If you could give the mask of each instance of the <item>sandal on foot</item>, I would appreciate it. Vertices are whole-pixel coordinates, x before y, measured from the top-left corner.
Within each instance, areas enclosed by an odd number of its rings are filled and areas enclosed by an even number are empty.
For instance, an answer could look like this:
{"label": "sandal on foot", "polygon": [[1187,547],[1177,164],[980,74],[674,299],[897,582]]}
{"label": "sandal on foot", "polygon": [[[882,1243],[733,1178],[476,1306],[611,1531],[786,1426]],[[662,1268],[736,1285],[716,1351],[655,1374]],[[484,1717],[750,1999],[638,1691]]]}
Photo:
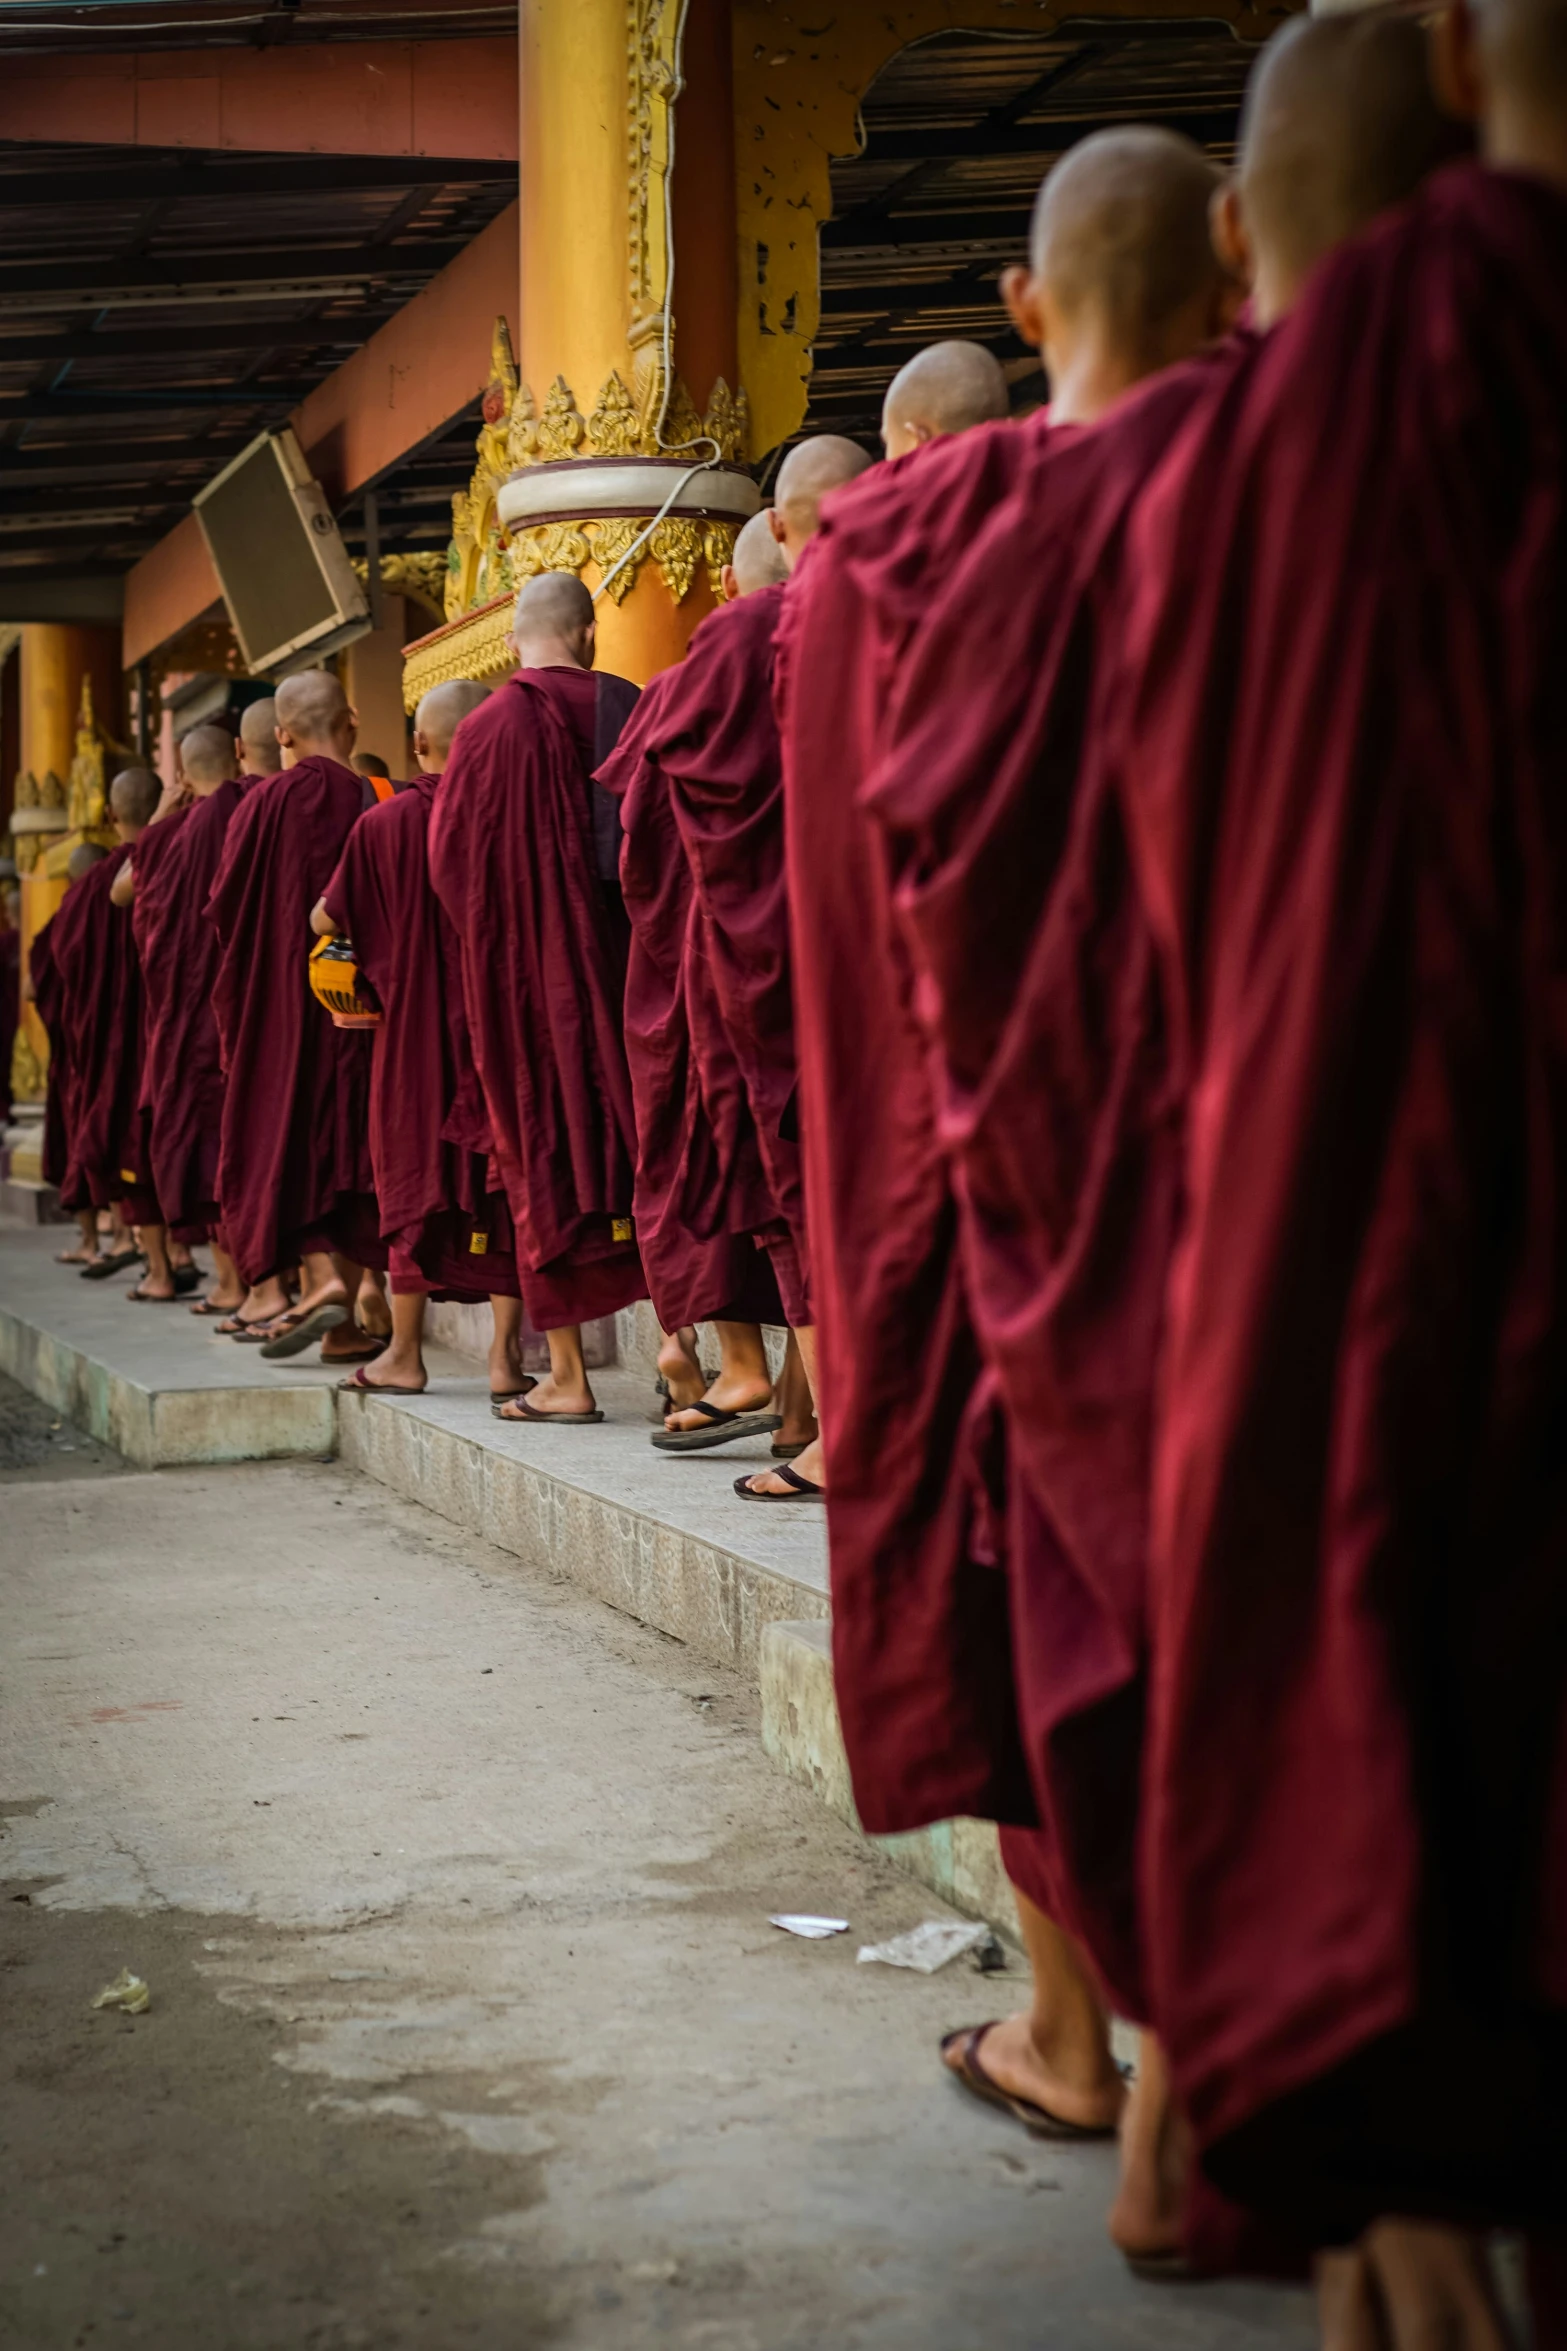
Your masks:
{"label": "sandal on foot", "polygon": [[525,1422],[543,1425],[579,1426],[602,1423],[605,1417],[601,1408],[585,1413],[540,1412],[531,1408],[523,1398],[509,1399],[518,1409],[508,1409],[506,1404],[496,1401],[491,1404],[492,1417],[505,1422],[516,1424]]}
{"label": "sandal on foot", "polygon": [[329,1332],[339,1328],[351,1319],[347,1304],[325,1303],[303,1314],[295,1312],[281,1319],[272,1336],[265,1339],[262,1346],[263,1356],[269,1360],[283,1359],[304,1351]]}
{"label": "sandal on foot", "polygon": [[329,1353],[324,1345],[319,1360],[325,1369],[346,1364],[364,1364],[378,1359],[390,1345],[390,1334],[384,1337],[364,1331],[355,1326],[355,1335],[352,1343],[334,1349]]}
{"label": "sandal on foot", "polygon": [[101,1280],[109,1278],[143,1261],[143,1253],[138,1249],[127,1247],[97,1258],[82,1268],[80,1278],[87,1280]]}
{"label": "sandal on foot", "polygon": [[237,1310],[208,1298],[203,1298],[192,1304],[188,1311],[197,1318],[220,1318],[223,1323],[239,1328],[246,1327],[236,1323]]}
{"label": "sandal on foot", "polygon": [[797,1458],[806,1451],[814,1440],[803,1440],[783,1442],[775,1440],[770,1449],[772,1458],[777,1461],[789,1461]]}
{"label": "sandal on foot", "polygon": [[825,1500],[825,1488],[803,1477],[786,1463],[781,1463],[773,1473],[782,1479],[790,1490],[781,1494],[756,1490],[749,1482],[750,1478],[767,1472],[754,1472],[735,1481],[734,1491],[740,1499],[760,1503],[791,1503],[801,1500]]}
{"label": "sandal on foot", "polygon": [[131,1302],[146,1303],[173,1304],[179,1302],[176,1293],[165,1297],[150,1292],[139,1281],[123,1295]]}
{"label": "sandal on foot", "polygon": [[[940,2044],[943,2061],[958,2084],[980,2100],[1004,2110],[1025,2127],[1032,2136],[1063,2141],[1102,2141],[1116,2137],[1115,2126],[1081,2126],[1058,2116],[1036,2102],[1009,2093],[985,2070],[979,2055],[980,2044],[999,2019],[958,2030],[944,2036]],[[948,2063],[948,2052],[958,2050],[958,2065]]]}
{"label": "sandal on foot", "polygon": [[492,1408],[496,1405],[519,1400],[529,1394],[538,1382],[530,1376],[525,1378],[525,1382],[521,1387],[489,1391]]}
{"label": "sandal on foot", "polygon": [[195,1265],[173,1267],[171,1276],[176,1295],[187,1296],[198,1289],[204,1276]]}
{"label": "sandal on foot", "polygon": [[1193,2279],[1199,2274],[1190,2257],[1179,2246],[1156,2251],[1135,2252],[1122,2249],[1122,2258],[1133,2275],[1144,2282],[1165,2283],[1179,2283]]}
{"label": "sandal on foot", "polygon": [[764,1407],[730,1411],[699,1398],[693,1405],[670,1409],[695,1411],[707,1416],[708,1426],[686,1431],[663,1431],[652,1434],[650,1442],[655,1448],[674,1453],[693,1452],[724,1445],[746,1437],[770,1434],[782,1425],[781,1418]]}
{"label": "sandal on foot", "polygon": [[364,1365],[360,1365],[346,1378],[339,1380],[336,1384],[339,1391],[356,1392],[372,1395],[384,1395],[410,1397],[421,1396],[425,1391],[424,1386],[414,1387],[389,1383],[370,1383],[366,1377]]}

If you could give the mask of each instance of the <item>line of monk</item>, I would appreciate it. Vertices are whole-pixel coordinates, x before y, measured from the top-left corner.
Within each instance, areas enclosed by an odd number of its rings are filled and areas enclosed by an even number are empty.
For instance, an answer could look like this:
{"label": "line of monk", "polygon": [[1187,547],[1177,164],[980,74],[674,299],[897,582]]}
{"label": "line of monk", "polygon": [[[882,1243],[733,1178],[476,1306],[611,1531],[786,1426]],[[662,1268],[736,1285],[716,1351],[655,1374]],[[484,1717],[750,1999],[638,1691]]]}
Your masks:
{"label": "line of monk", "polygon": [[[595,667],[595,600],[574,575],[543,574],[517,595],[507,683],[440,685],[415,713],[416,779],[355,772],[353,712],[328,672],[290,677],[240,727],[187,735],[176,795],[134,770],[113,785],[119,850],[88,852],[30,970],[54,1051],[49,1161],[96,1265],[100,1209],[146,1254],[138,1298],[177,1296],[194,1236],[214,1240],[218,1327],[280,1355],[314,1343],[366,1394],[422,1391],[427,1300],[490,1301],[490,1410],[507,1423],[600,1424],[583,1327],[650,1296],[662,1335],[663,1455],[768,1437],[773,1458],[734,1483],[742,1501],[827,1507],[836,1691],[861,1821],[884,1834],[969,1814],[997,1822],[1033,1972],[1029,2008],[943,2039],[951,2081],[1041,2138],[1121,2144],[1109,2235],[1138,2275],[1315,2274],[1325,2351],[1504,2351],[1490,2234],[1525,2236],[1538,2346],[1567,2346],[1567,1257],[1560,1228],[1567,1129],[1567,540],[1567,0],[1461,0],[1430,28],[1391,14],[1290,21],[1253,69],[1232,175],[1167,130],[1100,131],[1051,170],[1004,304],[1048,376],[1049,403],[1016,420],[1000,365],[965,342],[917,353],[886,395],[882,460],[833,434],[791,448],[685,658],[644,691]],[[355,976],[348,1026],[327,1020],[306,976],[311,936]],[[1130,2089],[1111,2055],[1112,2013],[1142,2032]]]}

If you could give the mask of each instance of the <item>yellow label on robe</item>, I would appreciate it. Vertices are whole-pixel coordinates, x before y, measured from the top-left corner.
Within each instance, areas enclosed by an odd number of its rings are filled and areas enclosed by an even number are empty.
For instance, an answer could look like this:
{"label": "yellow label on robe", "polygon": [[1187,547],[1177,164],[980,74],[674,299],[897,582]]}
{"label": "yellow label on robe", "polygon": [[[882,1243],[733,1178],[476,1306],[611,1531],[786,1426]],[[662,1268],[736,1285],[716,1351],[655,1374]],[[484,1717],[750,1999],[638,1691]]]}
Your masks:
{"label": "yellow label on robe", "polygon": [[473,1254],[483,1254],[487,1252],[488,1232],[478,1231],[473,1231],[470,1236],[469,1250]]}
{"label": "yellow label on robe", "polygon": [[612,1221],[612,1239],[616,1242],[629,1242],[633,1237],[633,1225],[630,1217],[614,1217]]}
{"label": "yellow label on robe", "polygon": [[140,1180],[135,1171],[122,1167],[119,1172],[121,1180],[132,1185],[138,1185]]}

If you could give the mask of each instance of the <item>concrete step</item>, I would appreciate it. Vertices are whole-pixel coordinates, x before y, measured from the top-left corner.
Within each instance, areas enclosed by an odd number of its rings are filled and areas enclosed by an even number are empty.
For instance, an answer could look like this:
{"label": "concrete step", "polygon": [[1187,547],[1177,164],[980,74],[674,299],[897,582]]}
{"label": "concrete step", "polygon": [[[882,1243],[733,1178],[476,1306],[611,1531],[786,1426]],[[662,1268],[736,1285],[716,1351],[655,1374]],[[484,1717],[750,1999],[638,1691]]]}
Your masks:
{"label": "concrete step", "polygon": [[[819,1620],[770,1623],[763,1636],[760,1661],[763,1745],[771,1759],[853,1825],[859,1827],[834,1690],[828,1622]],[[1015,1900],[1000,1859],[994,1824],[960,1817],[918,1831],[871,1840],[899,1866],[963,1912],[985,1919],[1013,1941],[1020,1935]]]}
{"label": "concrete step", "polygon": [[310,1367],[308,1358],[279,1367],[261,1362],[258,1351],[218,1337],[179,1306],[129,1303],[130,1274],[95,1283],[54,1262],[60,1232],[0,1232],[0,1369],[139,1468],[329,1454],[336,1449],[336,1402],[333,1375]]}

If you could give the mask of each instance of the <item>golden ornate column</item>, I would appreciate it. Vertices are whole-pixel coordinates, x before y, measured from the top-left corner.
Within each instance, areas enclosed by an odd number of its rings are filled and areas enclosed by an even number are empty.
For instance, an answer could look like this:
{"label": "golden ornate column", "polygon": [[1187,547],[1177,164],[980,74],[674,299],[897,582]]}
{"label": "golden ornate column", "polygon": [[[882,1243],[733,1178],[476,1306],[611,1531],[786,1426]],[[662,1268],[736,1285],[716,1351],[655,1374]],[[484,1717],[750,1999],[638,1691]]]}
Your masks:
{"label": "golden ornate column", "polygon": [[448,627],[411,648],[405,684],[409,701],[444,676],[505,674],[506,601],[526,578],[546,569],[571,569],[599,594],[600,664],[641,681],[679,657],[699,619],[714,605],[737,528],[760,504],[750,471],[746,403],[736,384],[737,265],[730,3],[718,0],[520,0],[522,275],[516,344],[498,320],[474,481],[456,500],[447,585]]}
{"label": "golden ornate column", "polygon": [[[84,839],[113,840],[105,822],[104,793],[107,755],[120,748],[104,727],[118,715],[120,634],[114,629],[27,623],[22,632],[20,660],[21,748],[11,835],[21,880],[22,965],[25,972],[32,939],[54,913],[64,896],[69,853]],[[24,1004],[13,1055],[12,1094],[18,1104],[42,1101],[48,1061],[48,1041],[33,1006]],[[17,1173],[37,1173],[18,1163]]]}

